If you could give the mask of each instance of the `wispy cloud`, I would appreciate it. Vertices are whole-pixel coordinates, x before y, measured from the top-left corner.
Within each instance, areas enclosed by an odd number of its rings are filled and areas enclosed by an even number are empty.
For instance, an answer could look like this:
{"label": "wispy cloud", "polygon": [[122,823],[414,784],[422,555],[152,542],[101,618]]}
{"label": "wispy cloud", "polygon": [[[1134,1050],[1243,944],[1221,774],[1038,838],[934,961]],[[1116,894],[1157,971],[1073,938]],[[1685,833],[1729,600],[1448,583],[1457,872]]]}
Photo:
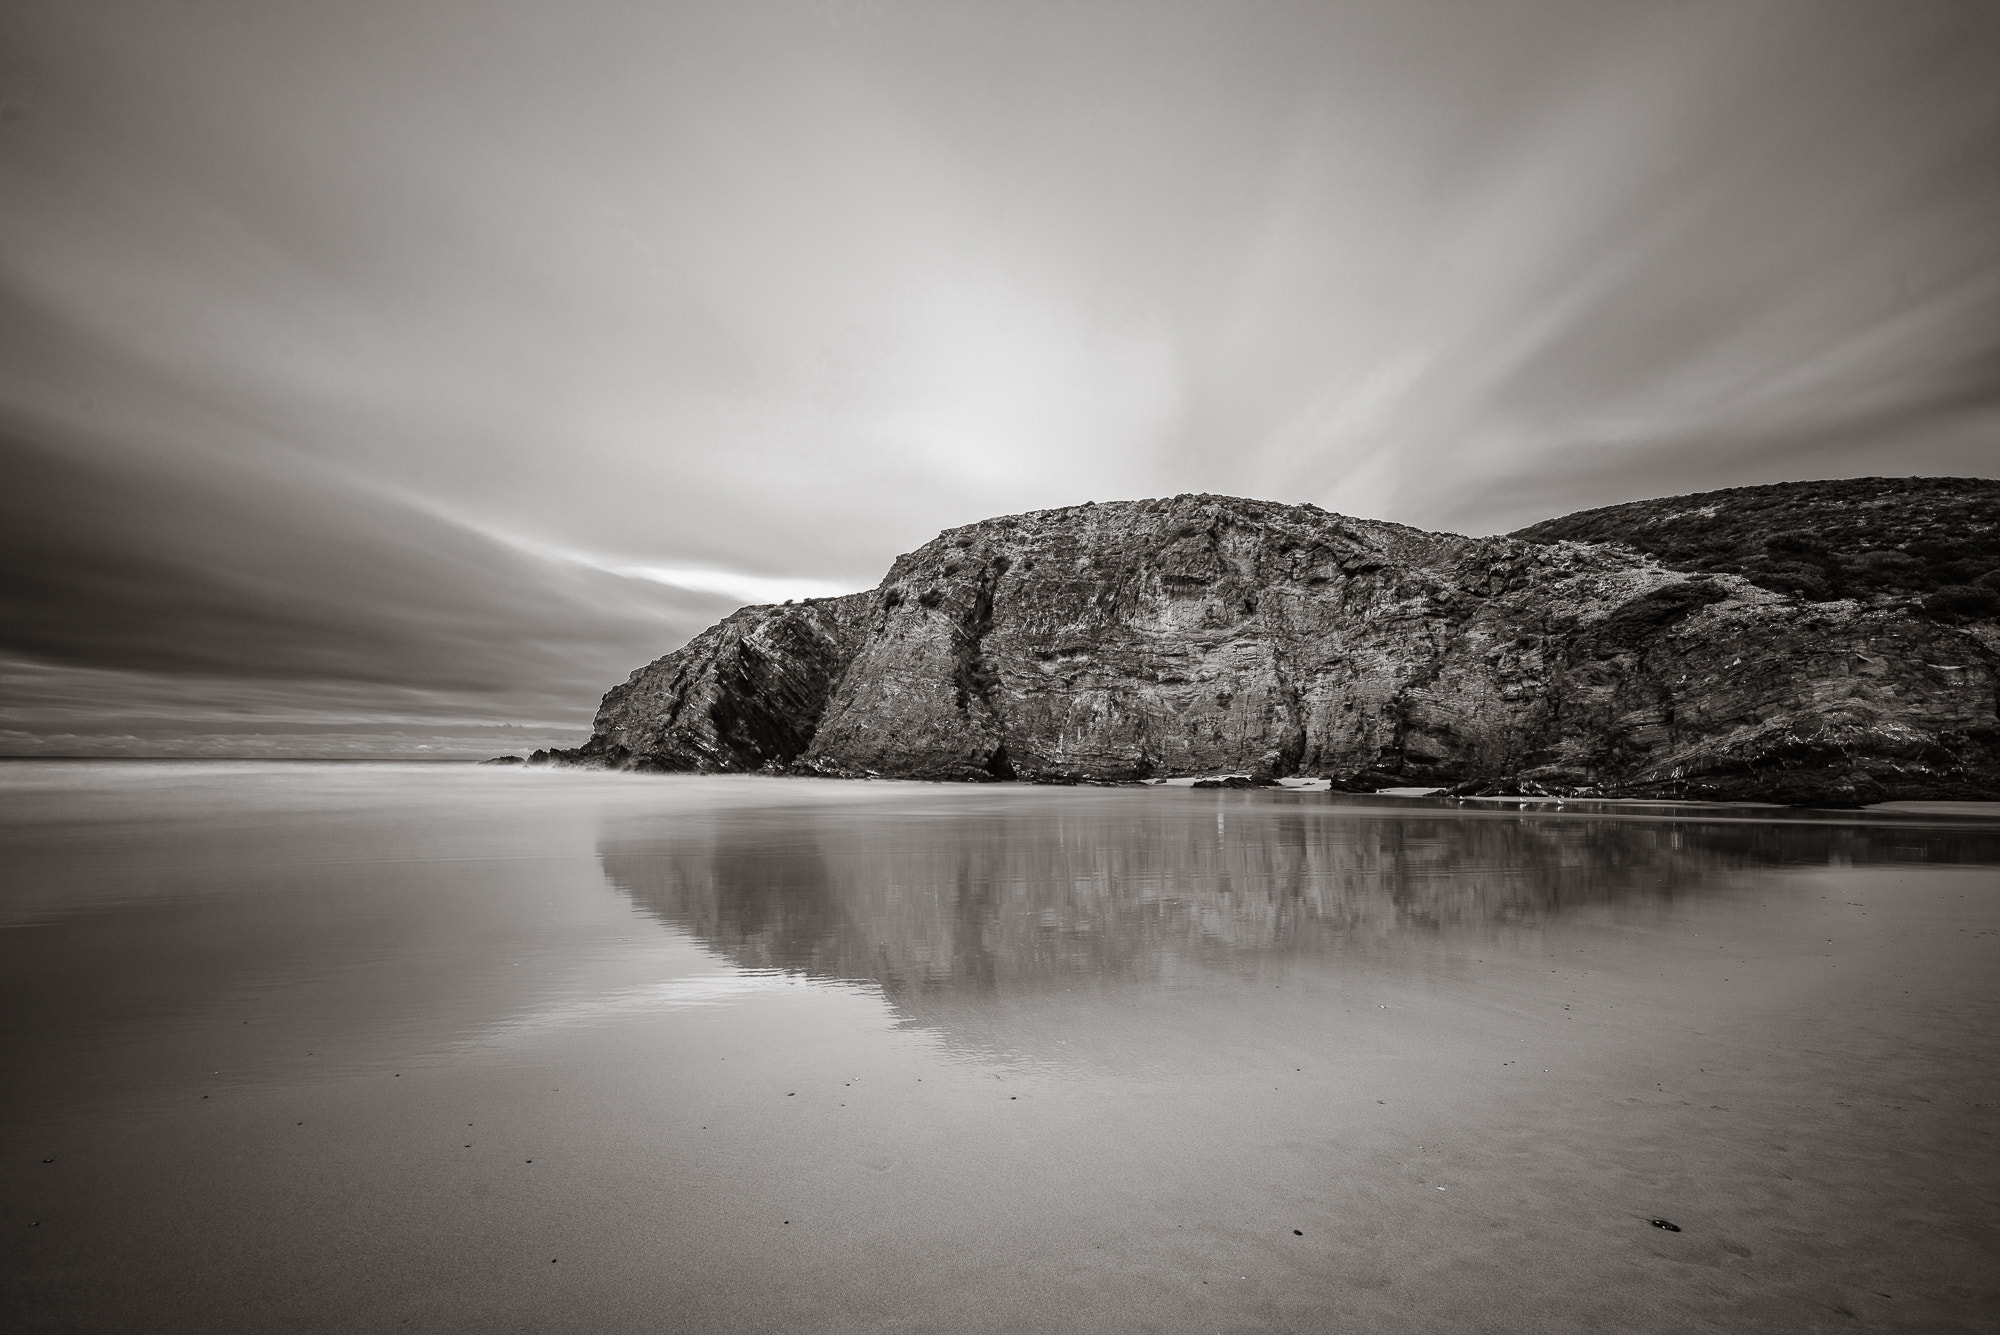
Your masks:
{"label": "wispy cloud", "polygon": [[727,570],[638,564],[579,554],[575,559],[592,568],[688,590],[742,598],[748,603],[769,603],[834,596],[858,591],[854,584],[792,577],[765,577]]}
{"label": "wispy cloud", "polygon": [[[2000,7],[1943,0],[1704,0],[1667,6],[1576,0],[1383,0],[964,5],[509,3],[262,5],[253,24],[224,7],[16,0],[0,36],[0,419],[7,424],[2,649],[25,662],[191,683],[314,683],[317,691],[442,691],[450,711],[543,719],[560,696],[583,718],[600,689],[738,604],[857,590],[943,527],[1038,506],[1200,489],[1261,495],[1478,533],[1632,496],[1788,478],[1875,472],[1993,473],[2000,406]],[[109,679],[77,677],[78,708]]]}
{"label": "wispy cloud", "polygon": [[538,561],[650,582],[681,590],[742,600],[745,604],[766,604],[849,594],[870,586],[855,582],[792,576],[772,576],[712,567],[653,564],[582,551],[480,525],[470,519],[460,519],[465,526]]}

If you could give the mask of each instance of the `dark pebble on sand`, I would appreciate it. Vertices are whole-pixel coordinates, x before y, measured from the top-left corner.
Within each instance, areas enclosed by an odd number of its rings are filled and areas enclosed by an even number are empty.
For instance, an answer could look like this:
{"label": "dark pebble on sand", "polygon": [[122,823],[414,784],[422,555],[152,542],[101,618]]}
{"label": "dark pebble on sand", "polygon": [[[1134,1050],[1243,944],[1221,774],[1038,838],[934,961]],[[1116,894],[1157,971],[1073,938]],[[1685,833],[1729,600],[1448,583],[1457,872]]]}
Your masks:
{"label": "dark pebble on sand", "polygon": [[1662,1218],[1653,1218],[1648,1221],[1655,1227],[1665,1231],[1678,1232],[1682,1231],[1680,1226]]}
{"label": "dark pebble on sand", "polygon": [[1302,1231],[1294,1228],[1293,1232],[1295,1236],[1303,1236]]}

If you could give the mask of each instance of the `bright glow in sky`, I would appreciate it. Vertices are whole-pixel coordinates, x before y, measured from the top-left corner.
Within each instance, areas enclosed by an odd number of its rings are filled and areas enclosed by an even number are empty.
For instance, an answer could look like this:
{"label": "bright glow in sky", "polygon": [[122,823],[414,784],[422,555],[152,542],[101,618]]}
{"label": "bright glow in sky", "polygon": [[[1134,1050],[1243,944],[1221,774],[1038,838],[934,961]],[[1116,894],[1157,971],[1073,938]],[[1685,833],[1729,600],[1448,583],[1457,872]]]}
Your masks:
{"label": "bright glow in sky", "polygon": [[0,17],[0,442],[6,461],[0,751],[293,748],[398,750],[509,722],[574,740],[603,689],[741,602],[872,585],[894,556],[952,525],[1031,508],[1204,489],[1464,531],[1495,532],[1589,505],[1742,483],[1877,473],[1995,474],[2000,432],[2000,6],[1940,0],[1607,4],[1599,0],[984,4],[851,0],[681,5],[598,0],[14,1]]}

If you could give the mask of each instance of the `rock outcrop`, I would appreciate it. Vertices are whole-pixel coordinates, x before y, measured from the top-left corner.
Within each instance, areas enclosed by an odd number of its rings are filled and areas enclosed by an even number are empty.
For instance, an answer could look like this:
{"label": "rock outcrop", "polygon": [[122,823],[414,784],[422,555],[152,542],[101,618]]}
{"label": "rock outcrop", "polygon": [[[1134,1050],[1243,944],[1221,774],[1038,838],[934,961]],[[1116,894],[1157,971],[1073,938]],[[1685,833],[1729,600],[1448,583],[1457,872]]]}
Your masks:
{"label": "rock outcrop", "polygon": [[1765,485],[1627,503],[1575,513],[1520,529],[1511,536],[1542,542],[1565,540],[1620,543],[1682,571],[1739,573],[1764,588],[1813,600],[1893,598],[1916,599],[1933,614],[1993,617],[2000,606],[2000,481],[1912,476]]}
{"label": "rock outcrop", "polygon": [[723,772],[779,767],[799,756],[813,741],[830,694],[854,658],[874,597],[862,593],[781,605],[745,607],[611,689],[600,703],[591,739],[575,750],[535,752],[529,763],[552,761],[641,770]]}
{"label": "rock outcrop", "polygon": [[[1462,789],[1854,804],[1898,797],[2000,797],[2000,629],[1977,609],[1925,607],[1923,591],[1876,588],[1821,602],[1727,559],[1662,561],[1597,524],[1588,543],[1533,529],[1518,537],[1470,539],[1269,502],[1204,495],[1081,506],[999,518],[948,531],[898,561],[873,592],[741,611],[610,691],[585,746],[535,760],[644,768],[954,779],[1125,780],[1194,773],[1327,774],[1348,789],[1398,783]],[[1977,551],[1994,538],[1991,508],[1954,534],[1964,588],[1980,589]],[[1893,543],[1895,497],[1867,497],[1878,544]],[[1739,492],[1677,501],[1695,514]]]}

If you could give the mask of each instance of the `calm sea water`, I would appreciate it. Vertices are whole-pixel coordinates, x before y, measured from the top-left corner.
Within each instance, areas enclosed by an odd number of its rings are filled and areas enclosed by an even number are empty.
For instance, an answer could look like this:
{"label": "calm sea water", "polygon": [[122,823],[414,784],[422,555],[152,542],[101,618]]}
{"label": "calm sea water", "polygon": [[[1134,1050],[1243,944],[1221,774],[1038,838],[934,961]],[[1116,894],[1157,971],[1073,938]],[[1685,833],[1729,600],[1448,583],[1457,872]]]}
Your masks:
{"label": "calm sea water", "polygon": [[443,766],[0,764],[0,1325],[11,1331],[946,1331],[1971,1330],[2000,1329],[2000,819],[1921,811],[1854,817],[1695,808],[1520,809],[1308,793],[1111,790],[591,775]]}

